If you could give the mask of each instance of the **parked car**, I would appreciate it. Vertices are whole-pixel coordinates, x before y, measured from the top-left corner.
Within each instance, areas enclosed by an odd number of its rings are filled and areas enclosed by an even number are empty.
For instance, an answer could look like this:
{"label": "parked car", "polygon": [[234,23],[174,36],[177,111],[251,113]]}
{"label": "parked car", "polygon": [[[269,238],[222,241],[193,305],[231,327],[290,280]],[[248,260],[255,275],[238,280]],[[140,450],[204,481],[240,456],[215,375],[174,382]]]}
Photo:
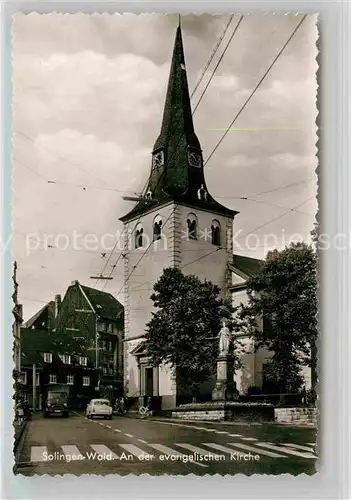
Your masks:
{"label": "parked car", "polygon": [[60,415],[63,417],[68,417],[69,413],[68,404],[68,392],[59,389],[55,390],[49,390],[47,396],[47,400],[44,409],[44,417],[48,417],[51,415]]}
{"label": "parked car", "polygon": [[89,402],[89,403],[86,409],[86,417],[91,419],[94,417],[102,417],[107,418],[111,420],[112,418],[112,412],[113,410],[109,400],[105,399],[94,399]]}

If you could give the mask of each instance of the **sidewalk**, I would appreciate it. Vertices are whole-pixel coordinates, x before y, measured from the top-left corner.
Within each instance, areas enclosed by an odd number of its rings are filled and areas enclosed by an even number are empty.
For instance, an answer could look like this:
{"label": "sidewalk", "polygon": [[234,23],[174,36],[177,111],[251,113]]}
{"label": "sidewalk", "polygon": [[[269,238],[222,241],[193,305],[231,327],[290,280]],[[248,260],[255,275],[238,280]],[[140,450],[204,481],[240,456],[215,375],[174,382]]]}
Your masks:
{"label": "sidewalk", "polygon": [[150,417],[149,420],[160,420],[167,421],[172,423],[176,423],[205,424],[213,424],[231,426],[259,426],[266,425],[285,428],[283,427],[297,428],[312,429],[316,429],[316,426],[313,424],[298,424],[294,423],[286,424],[279,423],[275,421],[260,422],[246,421],[236,421],[214,420],[205,420],[173,418],[161,417],[154,416],[156,417]]}
{"label": "sidewalk", "polygon": [[22,423],[23,424],[19,424],[16,420],[13,424],[14,432],[14,448],[15,450],[21,437],[23,433],[26,426],[27,422],[25,419]]}

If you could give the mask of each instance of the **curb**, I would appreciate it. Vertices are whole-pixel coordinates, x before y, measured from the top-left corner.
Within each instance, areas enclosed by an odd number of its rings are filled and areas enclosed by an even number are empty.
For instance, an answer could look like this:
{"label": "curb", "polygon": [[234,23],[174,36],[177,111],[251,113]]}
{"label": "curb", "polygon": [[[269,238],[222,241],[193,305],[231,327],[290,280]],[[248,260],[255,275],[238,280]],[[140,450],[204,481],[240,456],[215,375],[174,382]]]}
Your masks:
{"label": "curb", "polygon": [[16,474],[18,468],[20,463],[19,464],[18,458],[20,457],[22,449],[24,443],[24,439],[23,438],[27,429],[27,427],[28,421],[24,421],[24,422],[17,437],[14,439],[13,454],[14,460],[13,473]]}
{"label": "curb", "polygon": [[13,447],[14,453],[15,453],[19,443],[21,439],[25,429],[26,429],[28,421],[26,420],[25,420],[22,425],[20,429],[19,433],[15,439],[14,438],[14,443]]}

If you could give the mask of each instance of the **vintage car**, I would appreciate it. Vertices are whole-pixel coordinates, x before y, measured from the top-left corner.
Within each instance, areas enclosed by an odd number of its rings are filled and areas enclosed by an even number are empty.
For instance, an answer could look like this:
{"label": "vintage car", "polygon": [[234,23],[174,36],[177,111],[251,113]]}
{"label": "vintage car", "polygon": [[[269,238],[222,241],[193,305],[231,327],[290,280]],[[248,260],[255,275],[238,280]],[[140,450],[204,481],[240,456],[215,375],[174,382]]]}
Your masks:
{"label": "vintage car", "polygon": [[112,412],[113,410],[109,400],[105,399],[92,399],[89,403],[86,409],[86,417],[91,419],[94,417],[102,417],[107,418],[111,420],[112,418]]}

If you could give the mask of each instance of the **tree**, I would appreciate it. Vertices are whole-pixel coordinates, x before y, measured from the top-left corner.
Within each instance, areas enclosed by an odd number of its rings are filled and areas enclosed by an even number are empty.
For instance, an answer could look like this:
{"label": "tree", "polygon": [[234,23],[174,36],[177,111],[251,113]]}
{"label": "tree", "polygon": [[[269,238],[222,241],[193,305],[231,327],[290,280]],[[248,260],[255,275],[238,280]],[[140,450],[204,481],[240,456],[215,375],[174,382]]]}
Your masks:
{"label": "tree", "polygon": [[[316,381],[317,298],[317,285],[316,254],[312,247],[302,242],[295,243],[281,251],[275,250],[268,253],[266,259],[257,275],[249,280],[247,289],[249,301],[247,306],[242,306],[240,316],[247,321],[247,328],[254,334],[256,348],[265,347],[273,353],[271,360],[265,366],[265,375],[277,388],[281,392],[295,392],[301,388],[303,381],[301,374],[301,365],[311,366],[312,380],[312,388],[315,389]],[[263,318],[263,329],[258,326],[257,317]]]}
{"label": "tree", "polygon": [[221,319],[228,318],[229,326],[233,311],[231,305],[221,298],[219,287],[208,281],[203,282],[195,276],[191,275],[185,276],[178,268],[167,268],[154,286],[154,292],[151,296],[156,310],[152,315],[151,321],[147,324],[146,337],[143,344],[146,351],[151,358],[155,366],[164,363],[176,370],[177,379],[183,387],[190,387],[194,398],[196,397],[200,384],[211,376],[214,372],[216,359],[218,355],[218,343],[217,339],[221,326]]}

